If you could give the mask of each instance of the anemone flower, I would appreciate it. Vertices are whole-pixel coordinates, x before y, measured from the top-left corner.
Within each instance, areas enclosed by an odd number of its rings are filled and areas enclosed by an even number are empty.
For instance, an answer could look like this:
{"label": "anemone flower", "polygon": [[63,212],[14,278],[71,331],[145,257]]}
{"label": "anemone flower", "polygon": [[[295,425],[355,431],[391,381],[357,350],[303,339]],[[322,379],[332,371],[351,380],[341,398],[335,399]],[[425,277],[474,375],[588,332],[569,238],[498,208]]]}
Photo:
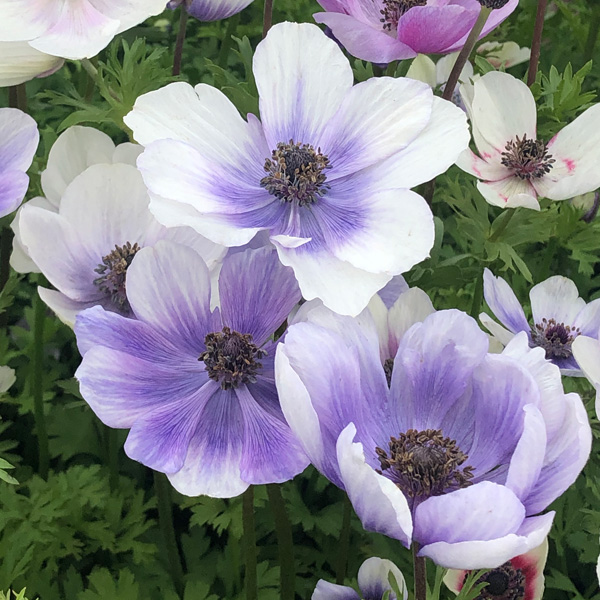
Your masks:
{"label": "anemone flower", "polygon": [[506,69],[520,64],[529,60],[531,55],[531,48],[524,47],[520,47],[516,42],[510,41],[502,43],[495,41],[481,43],[477,48],[477,53],[481,55],[496,69]]}
{"label": "anemone flower", "polygon": [[[547,538],[540,546],[513,558],[498,567],[487,572],[479,579],[475,581],[474,586],[483,583],[487,584],[473,600],[511,599],[518,600],[542,600],[544,589],[544,572],[548,551]],[[444,577],[444,582],[449,589],[458,595],[462,589],[469,572],[464,570],[449,570]]]}
{"label": "anemone flower", "polygon": [[469,150],[464,152],[457,163],[460,168],[478,178],[477,188],[489,204],[505,208],[525,207],[539,211],[538,196],[555,200],[564,200],[600,188],[600,170],[596,167],[600,161],[600,103],[589,108],[547,142],[538,139],[536,130],[537,112],[535,101],[527,85],[509,74],[493,71],[476,80],[472,86],[462,85],[461,91],[471,122],[473,137],[479,156]]}
{"label": "anemone flower", "polygon": [[72,325],[78,312],[90,306],[99,305],[127,316],[132,315],[127,295],[127,272],[137,253],[144,247],[166,238],[190,245],[213,265],[223,256],[226,249],[207,240],[190,228],[182,227],[168,230],[157,222],[148,209],[149,197],[139,173],[133,166],[122,164],[98,164],[90,167],[74,179],[65,189],[57,212],[28,203],[22,209],[19,221],[21,240],[31,258],[56,290],[39,287],[40,298],[66,323]]}
{"label": "anemone flower", "polygon": [[[390,560],[372,557],[363,562],[358,573],[358,584],[360,595],[351,587],[333,584],[320,579],[310,600],[384,600],[407,600],[408,594],[404,578],[400,570]],[[389,580],[390,574],[394,577],[398,591],[402,592],[402,598],[397,598],[391,587]]]}
{"label": "anemone flower", "polygon": [[529,293],[533,320],[533,327],[529,324],[519,301],[507,282],[503,278],[495,276],[486,268],[484,274],[484,297],[491,311],[502,324],[495,323],[485,312],[480,315],[481,322],[504,346],[516,334],[522,331],[526,333],[531,347],[541,347],[545,352],[546,358],[558,366],[564,375],[582,376],[581,368],[573,355],[572,346],[574,340],[580,335],[597,337],[600,326],[600,298],[587,304],[580,296],[576,286],[572,280],[562,276],[554,276],[534,286]]}
{"label": "anemone flower", "polygon": [[18,109],[10,108],[0,108],[0,217],[10,214],[16,209],[22,201],[27,191],[29,183],[29,178],[26,173],[31,164],[39,142],[39,135],[36,122],[29,116]]}
{"label": "anemone flower", "polygon": [[190,15],[201,21],[214,21],[227,18],[241,11],[250,4],[253,0],[171,0],[168,4],[169,8],[174,9],[183,4]]}
{"label": "anemone flower", "polygon": [[140,251],[128,274],[128,298],[136,319],[128,319],[95,306],[78,316],[75,330],[83,361],[76,373],[83,397],[102,421],[110,427],[131,429],[124,448],[129,457],[167,475],[175,488],[183,494],[231,497],[242,493],[249,485],[287,481],[307,467],[308,461],[282,416],[274,381],[273,364],[277,343],[269,340],[301,297],[292,270],[281,265],[273,249],[246,250],[226,258],[219,276],[220,309],[210,311],[211,287],[209,270],[200,256],[188,247],[165,241]]}
{"label": "anemone flower", "polygon": [[591,430],[584,405],[577,394],[564,394],[559,368],[545,360],[542,349],[529,349],[525,334],[518,335],[501,354],[488,354],[488,337],[469,316],[457,310],[437,311],[410,328],[402,338],[395,356],[389,389],[381,360],[376,329],[349,317],[332,316],[339,324],[328,328],[309,323],[292,324],[276,355],[276,381],[284,416],[313,463],[328,479],[345,490],[364,527],[401,541],[407,547],[416,542],[419,556],[427,556],[443,567],[464,569],[493,568],[540,545],[551,527],[553,513],[539,514],[572,484],[586,462],[591,448]]}
{"label": "anemone flower", "polygon": [[43,77],[51,74],[57,71],[65,61],[61,58],[43,53],[33,48],[25,42],[0,42],[0,87],[5,87],[18,85],[37,77]]}
{"label": "anemone flower", "polygon": [[354,86],[352,70],[338,45],[312,24],[281,23],[273,27],[255,51],[253,67],[259,95],[261,122],[251,113],[245,122],[225,95],[211,86],[174,83],[138,98],[134,109],[125,119],[136,140],[146,147],[137,164],[152,195],[151,210],[165,226],[188,224],[213,241],[229,246],[245,245],[259,230],[268,230],[282,263],[293,268],[305,300],[320,298],[330,309],[347,314],[358,314],[388,281],[428,256],[434,240],[433,215],[424,199],[408,189],[446,170],[466,145],[464,114],[452,104],[435,97],[426,84],[404,78],[374,78]]}
{"label": "anemone flower", "polygon": [[[64,131],[53,144],[50,150],[46,168],[41,175],[41,185],[44,196],[31,199],[27,204],[49,210],[56,213],[59,208],[61,199],[69,184],[89,167],[96,164],[116,164],[121,163],[135,166],[136,160],[142,150],[141,146],[130,143],[114,144],[109,136],[92,127],[74,126]],[[19,209],[11,225],[14,233],[12,253],[10,259],[11,266],[19,273],[40,272],[38,267],[32,260],[22,243],[19,224],[21,213]]]}
{"label": "anemone flower", "polygon": [[[427,54],[444,54],[461,49],[481,10],[481,4],[476,0],[319,0],[319,4],[327,11],[314,14],[314,19],[330,28],[333,34],[350,54],[360,59],[376,63],[388,63],[392,61],[415,57],[418,53]],[[510,0],[505,6],[492,12],[480,36],[485,36],[515,10],[519,0]]]}
{"label": "anemone flower", "polygon": [[32,48],[51,55],[71,59],[91,58],[107,46],[116,34],[135,26],[149,17],[161,13],[166,7],[166,0],[79,0],[75,2],[68,0],[39,0],[33,3],[29,0],[5,0],[0,5],[0,41],[27,41]]}

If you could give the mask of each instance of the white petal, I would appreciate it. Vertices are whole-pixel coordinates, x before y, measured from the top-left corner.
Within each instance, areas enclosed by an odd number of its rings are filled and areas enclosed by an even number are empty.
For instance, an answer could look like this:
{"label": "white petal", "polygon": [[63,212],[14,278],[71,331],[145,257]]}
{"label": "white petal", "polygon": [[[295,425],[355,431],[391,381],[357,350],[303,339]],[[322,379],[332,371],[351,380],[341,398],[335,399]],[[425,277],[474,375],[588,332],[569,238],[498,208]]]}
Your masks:
{"label": "white petal", "polygon": [[563,276],[553,276],[534,286],[530,292],[531,309],[534,323],[540,324],[544,318],[548,320],[555,319],[557,323],[561,323],[572,326],[581,310],[585,309],[586,303],[579,295],[577,287],[573,281]]}
{"label": "white petal", "polygon": [[0,87],[13,86],[20,84],[39,76],[49,75],[61,67],[64,61],[63,59],[43,53],[33,48],[26,42],[0,42]]}
{"label": "white petal", "polygon": [[371,557],[364,562],[361,566],[358,573],[358,582],[360,590],[365,598],[375,598],[377,592],[391,590],[389,579],[390,574],[392,574],[396,582],[398,589],[402,594],[402,598],[396,600],[407,600],[408,596],[408,592],[405,580],[403,575],[396,565],[389,560],[376,557]]}
{"label": "white petal", "polygon": [[522,207],[536,210],[540,209],[535,190],[530,183],[515,176],[511,176],[501,180],[486,183],[478,182],[477,188],[488,203],[494,206],[498,206],[502,208],[515,208]]}
{"label": "white petal", "polygon": [[435,312],[435,310],[428,295],[422,290],[418,288],[412,288],[402,294],[394,304],[389,311],[388,317],[391,357],[395,356],[400,341],[406,332],[415,323],[424,321],[426,317]]}
{"label": "white petal", "polygon": [[319,297],[327,307],[339,314],[357,316],[368,304],[373,295],[385,285],[392,278],[392,274],[380,273],[371,273],[355,267],[349,263],[340,260],[328,252],[324,251],[304,251],[302,246],[297,249],[288,249],[275,242],[280,260],[284,265],[292,267],[299,284],[303,296],[307,301]]}
{"label": "white petal", "polygon": [[81,311],[99,304],[99,301],[80,302],[72,299],[58,291],[47,289],[42,287],[38,287],[38,292],[41,298],[44,302],[58,317],[62,322],[71,328],[74,328],[76,317]]}
{"label": "white petal", "polygon": [[485,313],[481,313],[478,318],[482,324],[492,335],[494,339],[495,339],[503,345],[508,344],[515,334],[502,326],[495,321]]}
{"label": "white petal", "polygon": [[416,58],[412,62],[406,74],[406,77],[427,83],[431,88],[435,88],[437,86],[436,71],[436,65],[434,61],[425,54],[418,54]]}
{"label": "white petal", "polygon": [[[448,81],[449,77],[458,57],[459,52],[455,52],[442,57],[438,61],[436,65],[436,84],[444,84]],[[472,77],[474,72],[473,65],[467,60],[459,76],[459,83],[468,82]]]}
{"label": "white petal", "polygon": [[42,188],[49,201],[58,208],[61,198],[67,187],[75,178],[90,166],[96,164],[109,164],[113,162],[112,157],[116,147],[109,136],[92,127],[75,126],[69,128],[58,137],[50,151],[46,170],[41,175]]}
{"label": "white petal", "polygon": [[91,4],[103,14],[113,19],[119,20],[120,24],[118,32],[122,32],[140,23],[149,17],[162,13],[165,9],[165,4],[164,0],[90,0]]}
{"label": "white petal", "polygon": [[15,371],[7,366],[0,366],[0,394],[5,393],[13,385],[16,380]]}
{"label": "white petal", "polygon": [[397,486],[389,479],[379,474],[365,462],[362,443],[353,443],[356,432],[356,426],[351,422],[339,435],[337,443],[337,456],[342,480],[349,498],[365,529],[378,532],[401,541],[406,547],[410,547],[413,528],[411,512],[405,497]]}
{"label": "white petal", "polygon": [[349,63],[338,45],[313,24],[281,23],[271,28],[266,38],[258,46],[254,55],[253,68],[260,99],[260,113],[269,146],[274,149],[277,143],[292,140],[299,143],[311,143],[316,147],[320,145],[321,134],[340,106],[343,99],[352,86],[353,74]]}

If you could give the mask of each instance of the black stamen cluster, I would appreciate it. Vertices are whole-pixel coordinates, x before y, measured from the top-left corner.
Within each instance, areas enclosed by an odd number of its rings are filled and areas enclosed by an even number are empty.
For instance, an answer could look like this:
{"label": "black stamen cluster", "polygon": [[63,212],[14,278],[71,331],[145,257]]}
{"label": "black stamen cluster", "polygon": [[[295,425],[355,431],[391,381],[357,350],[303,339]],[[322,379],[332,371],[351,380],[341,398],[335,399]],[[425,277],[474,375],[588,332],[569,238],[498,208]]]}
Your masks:
{"label": "black stamen cluster", "polygon": [[532,139],[528,139],[526,133],[521,140],[518,135],[515,140],[509,141],[501,155],[502,157],[501,163],[508,168],[512,170],[515,175],[521,179],[526,180],[536,179],[541,177],[550,172],[555,161],[548,152],[544,142]]}
{"label": "black stamen cluster", "polygon": [[478,0],[481,5],[488,8],[495,9],[499,9],[503,7],[507,4],[509,0]]}
{"label": "black stamen cluster", "polygon": [[484,583],[488,584],[480,590],[477,600],[523,600],[525,597],[525,587],[526,579],[522,570],[514,567],[512,563],[509,561],[495,569],[491,570],[476,581],[474,585]]}
{"label": "black stamen cluster", "polygon": [[555,319],[549,319],[543,318],[541,323],[535,324],[531,332],[533,344],[544,349],[546,353],[546,359],[570,358],[572,355],[572,343],[580,332],[580,329],[561,323],[557,323]]}
{"label": "black stamen cluster", "polygon": [[427,0],[383,0],[383,9],[379,10],[383,17],[379,20],[383,23],[383,29],[389,31],[396,30],[400,17],[404,15],[407,11],[416,6],[424,6],[427,4]]}

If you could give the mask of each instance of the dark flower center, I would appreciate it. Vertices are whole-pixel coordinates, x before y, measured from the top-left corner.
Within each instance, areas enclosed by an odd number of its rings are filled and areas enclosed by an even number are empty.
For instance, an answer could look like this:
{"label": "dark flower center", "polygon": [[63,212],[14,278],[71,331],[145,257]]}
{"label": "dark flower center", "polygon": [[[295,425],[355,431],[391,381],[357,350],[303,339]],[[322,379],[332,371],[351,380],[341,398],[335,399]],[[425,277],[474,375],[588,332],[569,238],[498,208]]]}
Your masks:
{"label": "dark flower center", "polygon": [[235,388],[242,384],[255,383],[257,373],[262,367],[259,359],[266,356],[266,352],[253,343],[253,337],[249,334],[242,334],[236,331],[232,331],[229,327],[224,327],[222,332],[209,333],[205,338],[206,349],[200,356],[198,360],[203,361],[210,378],[220,383],[221,388],[225,390]]}
{"label": "dark flower center", "polygon": [[393,358],[389,358],[387,359],[386,359],[383,366],[388,386],[388,388],[391,387],[391,383],[392,375],[394,364],[394,360]]}
{"label": "dark flower center", "polygon": [[443,436],[441,430],[428,429],[421,431],[410,429],[405,433],[401,433],[398,438],[390,437],[388,453],[377,446],[376,451],[381,467],[380,472],[393,481],[408,497],[419,498],[435,496],[471,485],[473,467],[468,466],[459,468],[469,457],[461,451],[454,440]]}
{"label": "dark flower center", "polygon": [[572,327],[563,323],[558,323],[553,319],[548,320],[544,317],[541,323],[535,325],[531,332],[533,344],[544,349],[546,353],[546,359],[570,358],[572,354],[571,346],[573,341],[580,333],[580,329]]}
{"label": "dark flower center", "polygon": [[417,6],[424,6],[427,4],[427,0],[383,0],[383,7],[380,11],[383,17],[379,19],[383,24],[383,29],[389,31],[396,30],[400,18],[410,9]]}
{"label": "dark flower center", "polygon": [[501,154],[502,158],[501,163],[508,168],[511,169],[516,176],[523,180],[528,180],[540,178],[550,172],[555,161],[548,152],[544,142],[532,139],[528,139],[525,133],[521,140],[518,135],[515,140],[511,140],[506,144],[505,151]]}
{"label": "dark flower center", "polygon": [[488,585],[483,588],[475,600],[523,600],[525,596],[525,576],[521,570],[514,567],[510,561],[485,574],[474,583],[477,585],[486,582]]}
{"label": "dark flower center", "polygon": [[122,246],[115,245],[115,249],[110,253],[102,258],[102,262],[94,271],[102,276],[94,279],[94,284],[109,297],[117,309],[124,314],[129,314],[131,310],[126,294],[126,272],[137,252],[141,249],[137,243],[133,244],[127,242]]}
{"label": "dark flower center", "polygon": [[329,188],[324,171],[330,167],[328,158],[321,153],[320,149],[315,150],[310,144],[299,144],[290,139],[289,143],[279,143],[274,151],[271,158],[266,159],[264,167],[267,175],[261,179],[260,185],[273,195],[285,202],[294,203],[301,206],[315,203],[319,197],[323,196]]}

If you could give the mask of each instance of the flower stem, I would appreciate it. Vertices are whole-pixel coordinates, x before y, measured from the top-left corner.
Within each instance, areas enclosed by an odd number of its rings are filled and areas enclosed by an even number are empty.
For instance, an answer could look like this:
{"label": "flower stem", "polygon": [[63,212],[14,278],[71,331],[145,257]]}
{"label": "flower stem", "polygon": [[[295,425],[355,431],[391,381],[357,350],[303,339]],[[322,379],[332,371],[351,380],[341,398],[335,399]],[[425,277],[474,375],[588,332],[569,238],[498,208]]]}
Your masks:
{"label": "flower stem", "polygon": [[264,6],[263,23],[263,31],[262,38],[264,39],[272,25],[273,21],[273,0],[265,0]]}
{"label": "flower stem", "polygon": [[167,551],[168,561],[174,586],[179,597],[183,597],[184,587],[184,573],[178,548],[173,521],[172,504],[170,486],[164,474],[159,472],[153,471],[155,493],[157,497],[159,520],[159,524]]}
{"label": "flower stem", "polygon": [[595,48],[600,30],[600,5],[596,4],[592,9],[593,13],[590,22],[587,39],[584,52],[584,63],[590,62],[594,55],[594,48]]}
{"label": "flower stem", "polygon": [[98,79],[98,70],[94,64],[92,63],[90,59],[85,58],[81,59],[80,63],[82,67],[88,74],[91,79],[96,83]]}
{"label": "flower stem", "polygon": [[414,584],[414,600],[427,600],[427,586],[426,563],[426,558],[417,556],[420,548],[419,544],[417,542],[413,542],[412,546],[413,560]]}
{"label": "flower stem", "polygon": [[532,42],[528,74],[527,85],[531,86],[536,80],[537,73],[541,50],[541,46],[545,15],[547,6],[548,0],[538,0],[537,10]]}
{"label": "flower stem", "polygon": [[281,600],[294,600],[295,596],[295,569],[293,539],[292,527],[285,509],[285,505],[279,484],[267,484],[267,492],[271,508],[274,518],[279,550],[280,574],[280,586]]}
{"label": "flower stem", "polygon": [[258,600],[257,577],[257,556],[255,527],[254,506],[254,490],[251,485],[243,494],[242,518],[243,520],[243,534],[245,561],[245,576],[246,600]]}
{"label": "flower stem", "polygon": [[483,276],[483,268],[477,277],[475,282],[475,286],[471,308],[470,315],[472,318],[477,319],[480,311],[483,298],[484,279]]}
{"label": "flower stem", "polygon": [[49,449],[44,408],[44,382],[43,378],[44,368],[44,333],[46,314],[46,305],[36,292],[34,301],[33,344],[31,358],[32,374],[32,392],[34,408],[34,417],[38,443],[38,473],[43,479],[47,479],[49,468]]}
{"label": "flower stem", "polygon": [[352,505],[347,495],[344,495],[344,501],[341,532],[340,531],[339,551],[336,572],[336,583],[339,585],[343,585],[345,579],[348,560],[350,541],[351,525]]}
{"label": "flower stem", "polygon": [[178,76],[181,72],[182,57],[184,44],[186,35],[186,27],[188,19],[188,14],[184,3],[182,3],[180,9],[180,16],[179,27],[174,51],[174,55],[172,73],[173,76]]}
{"label": "flower stem", "polygon": [[464,45],[459,54],[450,74],[448,81],[446,84],[442,97],[447,100],[451,99],[453,95],[461,73],[482,31],[485,24],[490,16],[492,9],[484,6],[482,6],[477,19]]}

